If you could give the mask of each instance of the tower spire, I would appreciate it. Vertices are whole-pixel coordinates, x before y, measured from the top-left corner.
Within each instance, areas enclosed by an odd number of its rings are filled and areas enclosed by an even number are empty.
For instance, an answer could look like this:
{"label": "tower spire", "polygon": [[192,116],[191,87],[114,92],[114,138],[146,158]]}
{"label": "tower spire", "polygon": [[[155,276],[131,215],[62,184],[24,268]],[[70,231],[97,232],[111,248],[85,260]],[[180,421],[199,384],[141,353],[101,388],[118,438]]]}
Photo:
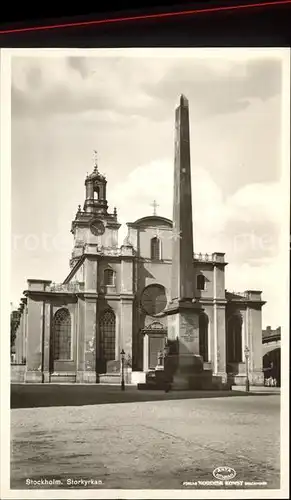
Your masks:
{"label": "tower spire", "polygon": [[92,173],[86,176],[85,182],[86,190],[86,197],[84,205],[84,211],[88,213],[97,213],[101,214],[106,215],[108,206],[106,196],[106,189],[107,181],[105,176],[99,172],[98,167],[97,157],[98,155],[96,150],[93,150],[93,160],[94,168]]}
{"label": "tower spire", "polygon": [[93,161],[94,173],[97,173],[98,171],[98,155],[97,150],[93,150]]}

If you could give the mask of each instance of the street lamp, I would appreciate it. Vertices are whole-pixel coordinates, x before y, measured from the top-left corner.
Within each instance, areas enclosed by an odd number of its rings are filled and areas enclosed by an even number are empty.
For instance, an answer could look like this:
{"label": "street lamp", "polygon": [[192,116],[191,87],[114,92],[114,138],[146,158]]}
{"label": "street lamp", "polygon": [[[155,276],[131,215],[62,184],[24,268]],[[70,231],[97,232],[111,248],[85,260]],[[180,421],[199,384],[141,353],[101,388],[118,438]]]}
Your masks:
{"label": "street lamp", "polygon": [[120,354],[121,354],[121,390],[124,391],[125,389],[124,372],[124,367],[125,353],[123,349],[122,350]]}
{"label": "street lamp", "polygon": [[249,357],[250,351],[248,347],[246,346],[244,351],[245,355],[246,367],[246,383],[245,381],[246,387],[246,392],[249,392],[250,390],[249,373]]}

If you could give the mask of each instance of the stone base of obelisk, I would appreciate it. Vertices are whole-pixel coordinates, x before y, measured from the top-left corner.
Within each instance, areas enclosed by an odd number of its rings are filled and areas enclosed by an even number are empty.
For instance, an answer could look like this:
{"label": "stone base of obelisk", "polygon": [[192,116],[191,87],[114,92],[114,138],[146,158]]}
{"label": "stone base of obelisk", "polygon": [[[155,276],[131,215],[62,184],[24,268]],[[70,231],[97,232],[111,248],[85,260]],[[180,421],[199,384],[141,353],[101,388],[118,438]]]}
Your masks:
{"label": "stone base of obelisk", "polygon": [[165,378],[172,390],[215,390],[223,388],[215,376],[214,378],[211,370],[205,370],[203,364],[203,359],[199,354],[199,315],[202,310],[201,306],[197,303],[189,301],[179,301],[170,305],[167,310],[168,320],[168,339],[169,351],[164,361],[165,374]]}
{"label": "stone base of obelisk", "polygon": [[203,360],[200,355],[186,354],[173,354],[165,357],[165,381],[168,383],[172,390],[206,390],[215,389],[215,384],[213,383],[212,370],[203,370]]}

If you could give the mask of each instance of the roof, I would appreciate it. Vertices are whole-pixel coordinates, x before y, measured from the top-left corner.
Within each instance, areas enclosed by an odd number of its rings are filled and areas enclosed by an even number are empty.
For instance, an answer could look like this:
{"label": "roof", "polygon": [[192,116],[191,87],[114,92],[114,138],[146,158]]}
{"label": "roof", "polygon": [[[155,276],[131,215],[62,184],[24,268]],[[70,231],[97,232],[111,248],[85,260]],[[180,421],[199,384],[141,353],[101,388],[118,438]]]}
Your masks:
{"label": "roof", "polygon": [[91,174],[87,175],[86,180],[85,182],[89,180],[96,180],[94,179],[102,180],[102,181],[106,180],[106,177],[102,174],[99,171],[97,165],[95,165],[93,172]]}
{"label": "roof", "polygon": [[131,223],[127,223],[128,226],[147,226],[152,224],[150,223],[161,223],[168,226],[172,228],[173,224],[171,220],[167,218],[160,216],[154,215],[150,215],[152,216],[147,216],[136,220],[135,222]]}

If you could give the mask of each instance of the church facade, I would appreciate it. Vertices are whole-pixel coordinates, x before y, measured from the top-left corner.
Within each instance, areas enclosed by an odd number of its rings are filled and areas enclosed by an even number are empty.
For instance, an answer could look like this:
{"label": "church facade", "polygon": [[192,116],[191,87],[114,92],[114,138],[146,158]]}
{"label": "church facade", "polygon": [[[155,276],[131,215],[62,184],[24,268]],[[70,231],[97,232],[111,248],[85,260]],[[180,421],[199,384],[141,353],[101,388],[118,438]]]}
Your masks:
{"label": "church facade", "polygon": [[[15,345],[15,363],[23,366],[23,381],[30,383],[66,382],[79,383],[120,383],[121,351],[125,352],[126,383],[136,384],[145,380],[146,373],[156,368],[159,353],[164,347],[168,332],[167,316],[163,313],[171,297],[171,274],[173,241],[182,237],[176,231],[171,220],[154,214],[127,223],[127,236],[122,245],[118,245],[119,226],[117,210],[109,211],[107,197],[107,180],[99,171],[96,162],[93,172],[85,178],[85,199],[83,207],[79,206],[71,228],[74,240],[69,273],[60,285],[43,279],[29,279],[18,312],[19,317]],[[206,367],[215,374],[238,385],[245,384],[247,373],[251,384],[263,385],[262,354],[262,302],[261,291],[249,290],[242,293],[229,293],[225,287],[225,272],[227,264],[224,254],[216,252],[206,255],[193,253],[193,287],[195,300],[202,306],[199,316],[199,353]]]}

